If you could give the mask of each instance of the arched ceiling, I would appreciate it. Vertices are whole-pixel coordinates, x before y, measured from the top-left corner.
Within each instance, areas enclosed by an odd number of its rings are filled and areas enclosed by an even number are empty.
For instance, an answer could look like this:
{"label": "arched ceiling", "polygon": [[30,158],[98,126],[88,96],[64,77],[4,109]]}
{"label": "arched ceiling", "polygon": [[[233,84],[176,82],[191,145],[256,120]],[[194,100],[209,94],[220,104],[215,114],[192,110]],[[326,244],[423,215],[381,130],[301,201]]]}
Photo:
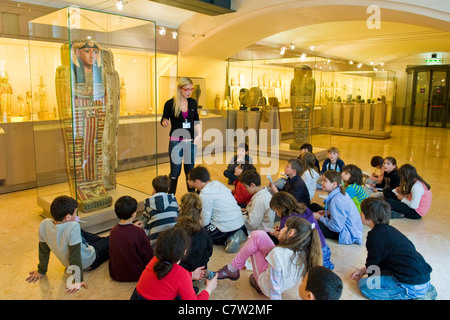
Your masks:
{"label": "arched ceiling", "polygon": [[[235,13],[217,17],[192,16],[180,25],[180,30],[206,35],[195,39],[180,39],[181,57],[198,56],[206,56],[210,58],[225,59],[254,43],[281,46],[292,42],[298,46],[304,46],[306,50],[310,44],[315,46],[315,51],[324,55],[343,57],[366,63],[374,59],[386,61],[410,54],[433,51],[450,52],[450,13],[408,5],[402,3],[393,5],[391,1],[274,1],[272,5],[265,0],[258,8],[258,1],[248,0],[243,2],[244,6]],[[366,22],[370,15],[367,11],[368,6],[375,3],[380,4],[380,29],[369,29]],[[255,5],[252,9],[250,3]]]}
{"label": "arched ceiling", "polygon": [[[71,1],[57,0],[31,0],[26,2],[59,8],[71,4],[86,8],[108,12],[117,13],[153,20],[159,25],[176,28],[180,31],[179,43],[181,63],[184,68],[200,69],[208,70],[208,61],[224,61],[238,52],[255,43],[278,47],[293,42],[297,47],[305,49],[311,45],[315,46],[315,51],[322,56],[340,57],[366,63],[372,61],[383,62],[409,55],[428,52],[450,52],[450,1],[446,0],[256,0],[232,0],[232,8],[237,12],[216,16],[209,16],[145,0],[129,0],[123,11],[119,12],[114,6],[116,0],[77,0]],[[380,29],[368,29],[366,22],[371,13],[366,10],[372,5],[380,7]]]}

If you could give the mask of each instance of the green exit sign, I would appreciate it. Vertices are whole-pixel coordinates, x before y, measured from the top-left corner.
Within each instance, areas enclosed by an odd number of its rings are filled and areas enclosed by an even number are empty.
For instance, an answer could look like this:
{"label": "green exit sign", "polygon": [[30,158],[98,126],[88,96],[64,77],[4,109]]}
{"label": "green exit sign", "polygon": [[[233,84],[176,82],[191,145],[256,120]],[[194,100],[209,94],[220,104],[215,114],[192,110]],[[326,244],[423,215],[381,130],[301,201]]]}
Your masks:
{"label": "green exit sign", "polygon": [[425,60],[426,64],[440,64],[442,63],[442,59],[438,58],[434,58],[430,59],[427,59]]}

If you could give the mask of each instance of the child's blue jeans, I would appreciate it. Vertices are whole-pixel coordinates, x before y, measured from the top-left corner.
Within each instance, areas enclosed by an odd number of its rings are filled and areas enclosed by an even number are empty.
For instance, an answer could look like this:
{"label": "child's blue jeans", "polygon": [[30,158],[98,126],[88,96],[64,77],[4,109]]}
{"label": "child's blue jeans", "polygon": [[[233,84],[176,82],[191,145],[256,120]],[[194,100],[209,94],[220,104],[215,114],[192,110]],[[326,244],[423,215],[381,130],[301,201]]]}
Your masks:
{"label": "child's blue jeans", "polygon": [[408,300],[423,297],[430,286],[430,282],[418,285],[411,285],[399,282],[396,278],[391,275],[382,275],[380,276],[374,276],[364,277],[359,280],[358,284],[361,291],[364,296],[372,300]]}

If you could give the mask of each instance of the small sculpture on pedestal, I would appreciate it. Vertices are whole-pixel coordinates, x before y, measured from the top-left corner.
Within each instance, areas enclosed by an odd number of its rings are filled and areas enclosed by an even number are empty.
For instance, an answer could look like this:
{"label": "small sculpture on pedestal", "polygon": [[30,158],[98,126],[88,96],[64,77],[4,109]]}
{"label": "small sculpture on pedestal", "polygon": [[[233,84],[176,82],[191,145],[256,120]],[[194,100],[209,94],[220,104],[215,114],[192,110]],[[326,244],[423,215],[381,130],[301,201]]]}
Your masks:
{"label": "small sculpture on pedestal", "polygon": [[13,93],[13,91],[12,87],[9,83],[9,77],[5,70],[3,75],[1,76],[0,87],[0,108],[1,116],[6,119],[11,116],[11,97]]}
{"label": "small sculpture on pedestal", "polygon": [[126,106],[126,91],[125,87],[126,85],[122,76],[120,79],[120,115],[127,115]]}
{"label": "small sculpture on pedestal", "polygon": [[291,92],[290,96],[293,121],[294,140],[290,145],[290,149],[295,150],[300,150],[301,145],[304,143],[309,143],[311,138],[311,129],[310,122],[311,112],[314,108],[315,85],[315,81],[312,75],[312,70],[310,66],[306,65],[299,65],[294,68],[294,78],[291,82]]}
{"label": "small sculpture on pedestal", "polygon": [[18,108],[18,116],[20,117],[24,117],[25,103],[23,96],[24,95],[19,95],[17,96]]}
{"label": "small sculpture on pedestal", "polygon": [[249,97],[249,90],[245,88],[241,88],[243,89],[240,89],[239,96],[240,105],[239,109],[242,110],[247,110],[247,106]]}
{"label": "small sculpture on pedestal", "polygon": [[40,108],[38,114],[39,121],[40,120],[45,120],[49,119],[47,100],[46,85],[45,85],[43,76],[40,76],[39,92],[40,98]]}

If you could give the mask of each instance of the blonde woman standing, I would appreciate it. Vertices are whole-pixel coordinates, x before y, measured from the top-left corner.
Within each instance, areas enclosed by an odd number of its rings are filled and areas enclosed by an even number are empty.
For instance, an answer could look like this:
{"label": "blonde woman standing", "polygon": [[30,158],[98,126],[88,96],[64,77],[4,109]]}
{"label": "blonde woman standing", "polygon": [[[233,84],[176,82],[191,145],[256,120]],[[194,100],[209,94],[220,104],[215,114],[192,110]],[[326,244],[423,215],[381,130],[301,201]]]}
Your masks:
{"label": "blonde woman standing", "polygon": [[[169,145],[170,169],[170,176],[171,180],[169,192],[175,194],[177,188],[178,178],[181,173],[181,168],[184,160],[184,171],[187,177],[188,172],[194,167],[197,150],[197,144],[201,139],[201,125],[198,114],[196,101],[190,97],[193,91],[193,84],[192,80],[186,77],[179,78],[177,87],[173,98],[169,100],[165,103],[163,114],[160,122],[163,127],[167,127],[170,122]],[[194,191],[188,185],[187,187],[188,191]]]}

